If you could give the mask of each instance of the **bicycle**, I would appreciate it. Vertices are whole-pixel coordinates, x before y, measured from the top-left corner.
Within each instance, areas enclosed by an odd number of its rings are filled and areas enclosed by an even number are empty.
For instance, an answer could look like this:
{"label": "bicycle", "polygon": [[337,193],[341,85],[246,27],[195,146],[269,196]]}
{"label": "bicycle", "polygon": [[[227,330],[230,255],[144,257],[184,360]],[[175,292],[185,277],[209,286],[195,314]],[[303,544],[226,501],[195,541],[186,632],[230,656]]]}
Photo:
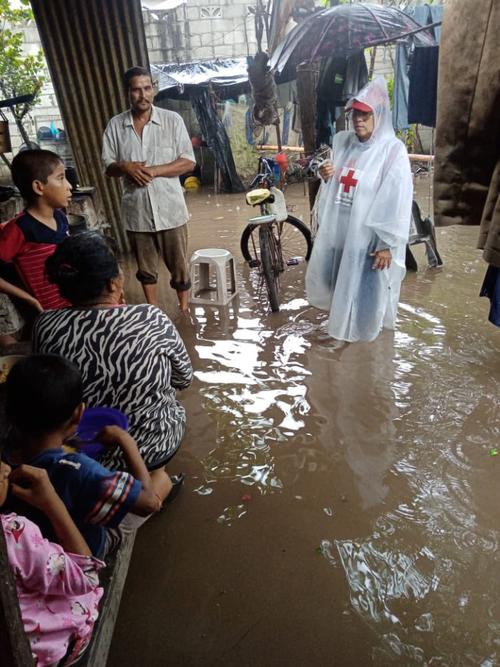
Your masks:
{"label": "bicycle", "polygon": [[271,159],[260,157],[259,162],[259,172],[253,181],[246,196],[247,204],[260,207],[261,215],[250,219],[241,236],[240,245],[243,256],[251,267],[259,267],[263,279],[265,283],[272,312],[279,312],[279,298],[280,276],[288,267],[300,264],[303,261],[308,261],[312,250],[312,241],[310,229],[300,220],[288,214],[283,193],[275,185],[276,175]]}

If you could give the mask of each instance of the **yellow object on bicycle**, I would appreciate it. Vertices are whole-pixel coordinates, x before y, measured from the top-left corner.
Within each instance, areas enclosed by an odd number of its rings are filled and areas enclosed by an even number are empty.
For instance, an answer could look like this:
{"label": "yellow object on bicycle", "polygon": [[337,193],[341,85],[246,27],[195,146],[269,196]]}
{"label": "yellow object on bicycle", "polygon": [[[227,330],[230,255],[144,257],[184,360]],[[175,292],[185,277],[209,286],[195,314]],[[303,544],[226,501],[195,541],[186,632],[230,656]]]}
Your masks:
{"label": "yellow object on bicycle", "polygon": [[253,206],[264,203],[270,197],[271,193],[269,189],[265,188],[260,188],[249,191],[246,195],[246,200],[247,204]]}

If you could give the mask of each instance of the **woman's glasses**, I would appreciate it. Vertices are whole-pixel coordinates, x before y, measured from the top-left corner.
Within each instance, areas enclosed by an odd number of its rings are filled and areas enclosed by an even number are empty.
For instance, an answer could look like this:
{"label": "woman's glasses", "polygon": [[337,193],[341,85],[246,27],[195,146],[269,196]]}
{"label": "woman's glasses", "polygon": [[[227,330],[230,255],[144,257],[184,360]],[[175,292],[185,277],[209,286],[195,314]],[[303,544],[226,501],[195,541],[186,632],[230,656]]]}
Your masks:
{"label": "woman's glasses", "polygon": [[359,119],[365,120],[372,116],[373,116],[373,112],[362,111],[358,109],[352,109],[351,112],[353,118],[356,117],[361,118]]}

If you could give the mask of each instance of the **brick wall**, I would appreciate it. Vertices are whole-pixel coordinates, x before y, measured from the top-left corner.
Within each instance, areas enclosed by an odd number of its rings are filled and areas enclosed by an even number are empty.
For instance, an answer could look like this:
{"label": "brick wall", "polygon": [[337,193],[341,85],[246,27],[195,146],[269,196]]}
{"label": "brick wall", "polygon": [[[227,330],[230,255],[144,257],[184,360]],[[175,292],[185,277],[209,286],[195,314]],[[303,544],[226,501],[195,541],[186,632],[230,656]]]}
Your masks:
{"label": "brick wall", "polygon": [[210,0],[204,2],[190,0],[186,3],[170,11],[143,11],[150,61],[154,63],[188,62],[194,60],[211,59],[217,57],[238,57],[256,53],[256,47],[253,16],[248,12],[248,0]]}

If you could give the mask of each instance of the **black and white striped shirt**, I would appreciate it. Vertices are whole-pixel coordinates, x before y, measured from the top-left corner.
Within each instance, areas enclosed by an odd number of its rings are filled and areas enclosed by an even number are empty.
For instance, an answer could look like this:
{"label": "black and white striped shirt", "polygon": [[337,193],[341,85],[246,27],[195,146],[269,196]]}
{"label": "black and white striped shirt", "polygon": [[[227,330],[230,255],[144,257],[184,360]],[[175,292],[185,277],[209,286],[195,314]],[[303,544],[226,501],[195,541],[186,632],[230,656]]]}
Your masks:
{"label": "black and white striped shirt", "polygon": [[[75,363],[82,372],[84,385],[84,399],[88,407],[107,406],[116,408],[128,415],[129,431],[138,443],[140,451],[148,468],[158,467],[170,457],[179,446],[185,431],[185,411],[176,398],[176,390],[188,387],[192,380],[192,365],[184,345],[174,325],[161,310],[153,306],[143,304],[100,308],[70,308],[43,312],[36,321],[33,333],[33,348],[35,352],[59,354]],[[100,461],[111,469],[126,468],[121,451],[109,450]]]}

